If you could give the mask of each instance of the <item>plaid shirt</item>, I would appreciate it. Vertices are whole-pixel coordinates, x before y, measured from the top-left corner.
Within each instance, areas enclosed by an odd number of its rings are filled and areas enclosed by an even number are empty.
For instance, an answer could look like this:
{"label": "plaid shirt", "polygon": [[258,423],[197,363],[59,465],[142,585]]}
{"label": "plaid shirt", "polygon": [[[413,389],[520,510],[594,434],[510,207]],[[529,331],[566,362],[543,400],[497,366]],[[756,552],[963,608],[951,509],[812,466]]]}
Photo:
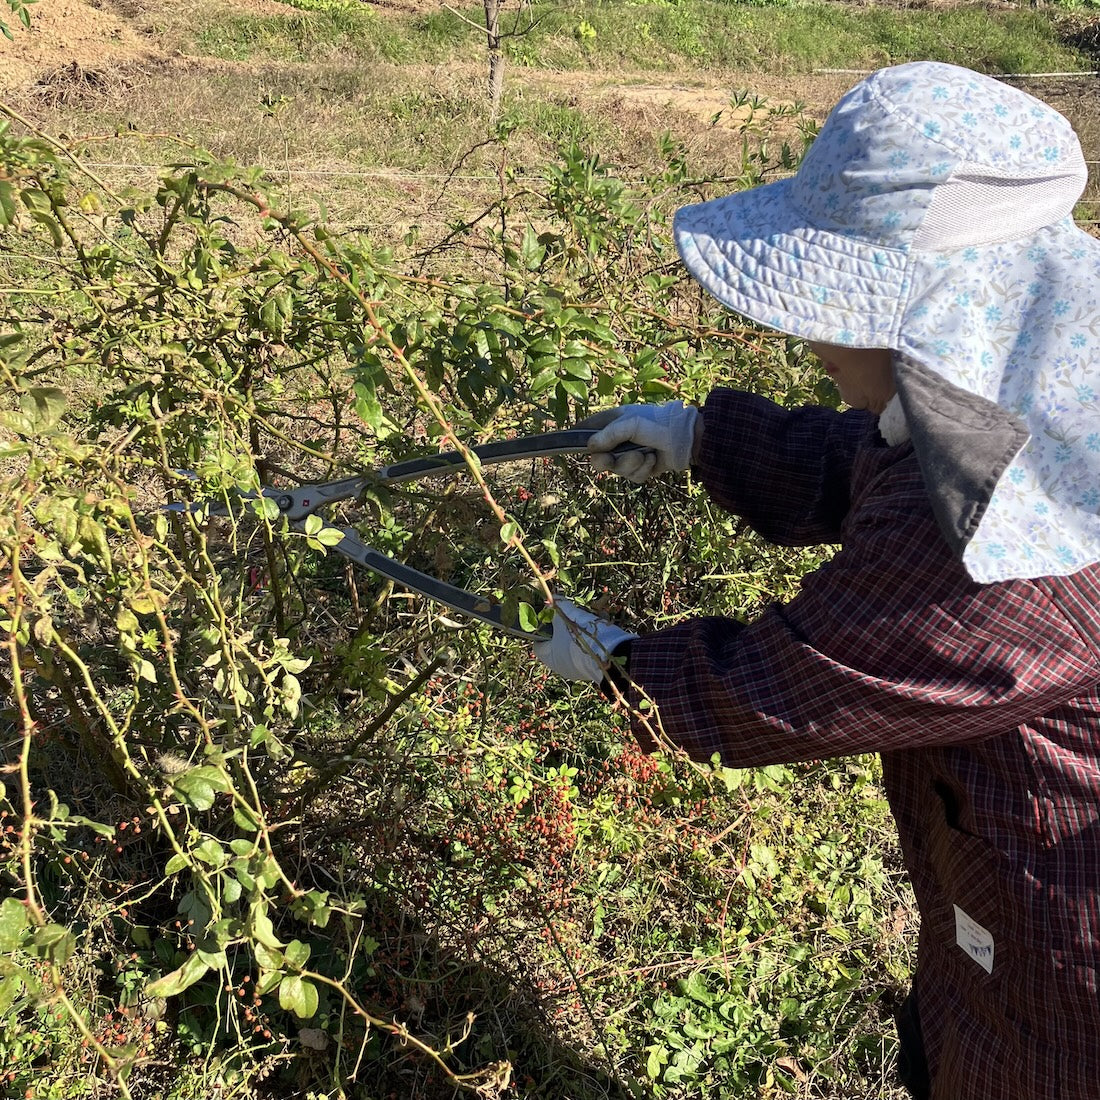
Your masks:
{"label": "plaid shirt", "polygon": [[718,752],[729,766],[749,766],[876,751],[922,917],[915,984],[935,1100],[1097,1100],[1100,1087],[1100,566],[1066,577],[977,585],[951,555],[936,526],[911,444],[884,446],[869,414],[810,408],[788,411],[750,394],[720,388],[708,397],[698,474],[714,498],[774,542],[793,545],[840,542],[837,556],[805,579],[799,596],[746,626],[721,618],[699,618],[639,638],[630,652],[630,677],[653,702],[665,735],[699,760]]}

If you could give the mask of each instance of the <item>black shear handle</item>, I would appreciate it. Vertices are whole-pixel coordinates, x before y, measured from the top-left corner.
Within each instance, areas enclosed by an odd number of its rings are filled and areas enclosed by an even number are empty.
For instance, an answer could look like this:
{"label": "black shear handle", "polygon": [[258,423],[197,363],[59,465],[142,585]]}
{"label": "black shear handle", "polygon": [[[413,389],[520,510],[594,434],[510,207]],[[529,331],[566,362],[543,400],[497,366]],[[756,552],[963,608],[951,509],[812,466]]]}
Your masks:
{"label": "black shear handle", "polygon": [[[473,446],[468,449],[483,466],[534,458],[587,453],[587,443],[597,431],[588,429],[571,429]],[[464,468],[467,463],[465,454],[458,451],[451,451],[432,456],[407,460],[384,467],[377,472],[380,479],[389,483],[397,483],[444,474]],[[638,444],[628,442],[617,447],[610,453],[617,454],[642,449]]]}
{"label": "black shear handle", "polygon": [[[467,590],[456,587],[395,560],[364,544],[353,528],[346,528],[342,530],[343,538],[335,547],[341,554],[363,566],[454,610],[490,625],[510,635],[528,642],[545,641],[552,635],[552,628],[545,624],[534,631],[525,630],[514,618],[505,619],[503,606]],[[304,530],[304,524],[295,524],[299,529]]]}

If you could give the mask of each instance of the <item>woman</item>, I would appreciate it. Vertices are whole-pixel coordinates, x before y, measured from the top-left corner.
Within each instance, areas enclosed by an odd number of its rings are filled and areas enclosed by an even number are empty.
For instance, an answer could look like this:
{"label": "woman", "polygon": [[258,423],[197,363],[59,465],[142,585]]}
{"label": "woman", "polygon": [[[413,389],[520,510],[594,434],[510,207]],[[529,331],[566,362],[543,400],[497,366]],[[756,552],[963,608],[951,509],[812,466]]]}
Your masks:
{"label": "woman", "polygon": [[[614,409],[592,443],[595,464],[636,480],[690,466],[714,498],[778,544],[841,543],[837,555],[805,579],[799,596],[748,625],[702,617],[639,638],[559,599],[553,639],[536,647],[538,657],[560,675],[599,682],[609,670],[631,699],[641,740],[668,739],[695,757],[744,767],[876,750],[922,917],[914,986],[899,1019],[901,1077],[914,1097],[936,1100],[1093,1100],[1100,1095],[1100,343],[1100,244],[1073,226],[1070,215],[1087,179],[1079,144],[1066,119],[1028,95],[962,68],[919,62],[880,71],[854,87],[836,106],[794,178],[680,210],[673,229],[687,270],[718,300],[752,320],[809,341],[852,410],[784,409],[747,393],[717,388],[700,411],[677,403]],[[647,451],[615,457],[607,452],[628,439]]]}

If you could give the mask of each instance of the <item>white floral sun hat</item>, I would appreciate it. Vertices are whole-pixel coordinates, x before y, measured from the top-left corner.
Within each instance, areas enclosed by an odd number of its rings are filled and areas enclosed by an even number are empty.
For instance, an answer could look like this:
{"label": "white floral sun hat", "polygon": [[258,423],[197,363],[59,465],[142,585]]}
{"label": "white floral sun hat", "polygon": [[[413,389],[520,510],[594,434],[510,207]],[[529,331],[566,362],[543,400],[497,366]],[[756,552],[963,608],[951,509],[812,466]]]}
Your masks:
{"label": "white floral sun hat", "polygon": [[1071,214],[1088,178],[1079,143],[1068,121],[1046,104],[1008,85],[959,67],[921,62],[881,70],[855,86],[835,107],[793,178],[679,210],[673,228],[687,270],[720,302],[759,323],[812,341],[893,350],[899,396],[940,525],[972,577],[981,582],[1070,573],[1100,560],[1100,243],[1073,225]]}

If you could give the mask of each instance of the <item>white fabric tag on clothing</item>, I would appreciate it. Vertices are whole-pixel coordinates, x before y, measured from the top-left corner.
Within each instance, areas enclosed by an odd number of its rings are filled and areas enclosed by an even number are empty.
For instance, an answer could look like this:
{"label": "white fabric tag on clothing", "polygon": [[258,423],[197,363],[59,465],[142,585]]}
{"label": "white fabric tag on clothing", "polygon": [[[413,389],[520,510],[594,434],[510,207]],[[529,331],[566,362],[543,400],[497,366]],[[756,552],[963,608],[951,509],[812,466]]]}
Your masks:
{"label": "white fabric tag on clothing", "polygon": [[953,905],[956,923],[956,943],[988,973],[992,974],[994,958],[994,942],[991,933],[975,921],[956,905]]}

